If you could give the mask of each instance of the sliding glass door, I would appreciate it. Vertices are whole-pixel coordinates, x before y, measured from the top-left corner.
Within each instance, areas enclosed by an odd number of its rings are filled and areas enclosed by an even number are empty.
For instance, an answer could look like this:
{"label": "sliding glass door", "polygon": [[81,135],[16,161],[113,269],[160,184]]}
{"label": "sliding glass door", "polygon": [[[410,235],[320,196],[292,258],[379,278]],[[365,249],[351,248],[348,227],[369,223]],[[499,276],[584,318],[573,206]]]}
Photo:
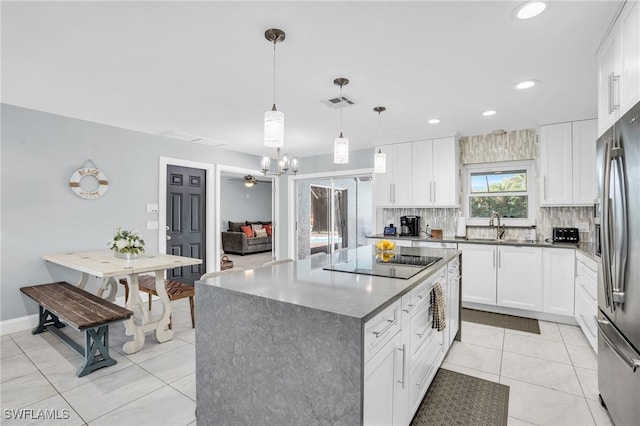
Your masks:
{"label": "sliding glass door", "polygon": [[304,179],[297,180],[297,216],[296,221],[297,243],[297,256],[299,260],[316,253],[332,253],[337,250],[355,247],[366,244],[365,236],[371,232],[373,211],[372,206],[371,176],[356,176],[352,177]]}

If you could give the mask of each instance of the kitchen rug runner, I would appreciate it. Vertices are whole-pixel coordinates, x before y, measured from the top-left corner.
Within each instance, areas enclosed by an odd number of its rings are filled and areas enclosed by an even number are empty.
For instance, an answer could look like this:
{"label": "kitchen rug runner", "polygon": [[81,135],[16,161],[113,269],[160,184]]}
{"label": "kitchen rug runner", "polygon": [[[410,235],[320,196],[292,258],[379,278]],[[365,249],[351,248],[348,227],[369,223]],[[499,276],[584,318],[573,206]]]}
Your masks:
{"label": "kitchen rug runner", "polygon": [[509,387],[505,385],[440,368],[437,373],[410,426],[455,425],[485,425],[506,426],[508,417]]}
{"label": "kitchen rug runner", "polygon": [[461,310],[461,320],[463,321],[498,327],[531,333],[540,334],[540,330],[538,320],[509,315],[487,312],[473,309],[463,308]]}

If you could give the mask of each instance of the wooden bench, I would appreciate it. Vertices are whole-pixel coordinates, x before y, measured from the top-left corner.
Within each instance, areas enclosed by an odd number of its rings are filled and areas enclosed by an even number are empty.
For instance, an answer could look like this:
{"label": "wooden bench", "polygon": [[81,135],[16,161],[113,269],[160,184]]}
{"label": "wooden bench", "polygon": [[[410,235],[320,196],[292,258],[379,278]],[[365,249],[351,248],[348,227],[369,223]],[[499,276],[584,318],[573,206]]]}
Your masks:
{"label": "wooden bench", "polygon": [[[133,312],[96,296],[66,282],[53,283],[24,287],[19,290],[39,304],[39,322],[37,327],[32,330],[32,334],[38,334],[47,331],[51,331],[85,358],[77,373],[78,378],[84,376],[98,369],[116,364],[116,360],[109,356],[109,337],[108,328],[109,324],[125,320],[132,316]],[[84,348],[60,330],[66,325],[61,320],[75,329],[84,333]]]}

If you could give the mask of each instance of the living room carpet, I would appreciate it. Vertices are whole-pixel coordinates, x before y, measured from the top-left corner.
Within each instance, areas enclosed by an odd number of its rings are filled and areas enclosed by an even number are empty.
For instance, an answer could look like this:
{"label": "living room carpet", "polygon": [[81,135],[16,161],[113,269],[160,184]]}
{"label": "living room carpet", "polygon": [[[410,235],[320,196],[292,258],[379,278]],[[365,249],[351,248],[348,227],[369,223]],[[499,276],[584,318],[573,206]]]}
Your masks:
{"label": "living room carpet", "polygon": [[507,426],[508,416],[509,387],[504,385],[441,368],[437,373],[418,410],[412,421],[410,426],[455,425],[486,425]]}
{"label": "living room carpet", "polygon": [[461,310],[461,320],[463,321],[498,327],[537,334],[540,334],[540,330],[538,320],[509,315],[487,312],[473,309],[463,308]]}

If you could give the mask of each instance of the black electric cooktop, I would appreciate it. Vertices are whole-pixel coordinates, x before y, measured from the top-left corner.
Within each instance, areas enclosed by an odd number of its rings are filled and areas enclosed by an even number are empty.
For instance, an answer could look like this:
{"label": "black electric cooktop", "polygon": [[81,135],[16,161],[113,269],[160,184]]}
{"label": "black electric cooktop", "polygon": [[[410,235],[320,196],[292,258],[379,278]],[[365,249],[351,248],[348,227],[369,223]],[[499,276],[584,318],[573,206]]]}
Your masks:
{"label": "black electric cooktop", "polygon": [[441,257],[429,256],[418,256],[388,252],[377,252],[370,258],[358,258],[348,261],[332,264],[322,269],[326,270],[351,273],[403,279],[408,279],[442,259]]}

